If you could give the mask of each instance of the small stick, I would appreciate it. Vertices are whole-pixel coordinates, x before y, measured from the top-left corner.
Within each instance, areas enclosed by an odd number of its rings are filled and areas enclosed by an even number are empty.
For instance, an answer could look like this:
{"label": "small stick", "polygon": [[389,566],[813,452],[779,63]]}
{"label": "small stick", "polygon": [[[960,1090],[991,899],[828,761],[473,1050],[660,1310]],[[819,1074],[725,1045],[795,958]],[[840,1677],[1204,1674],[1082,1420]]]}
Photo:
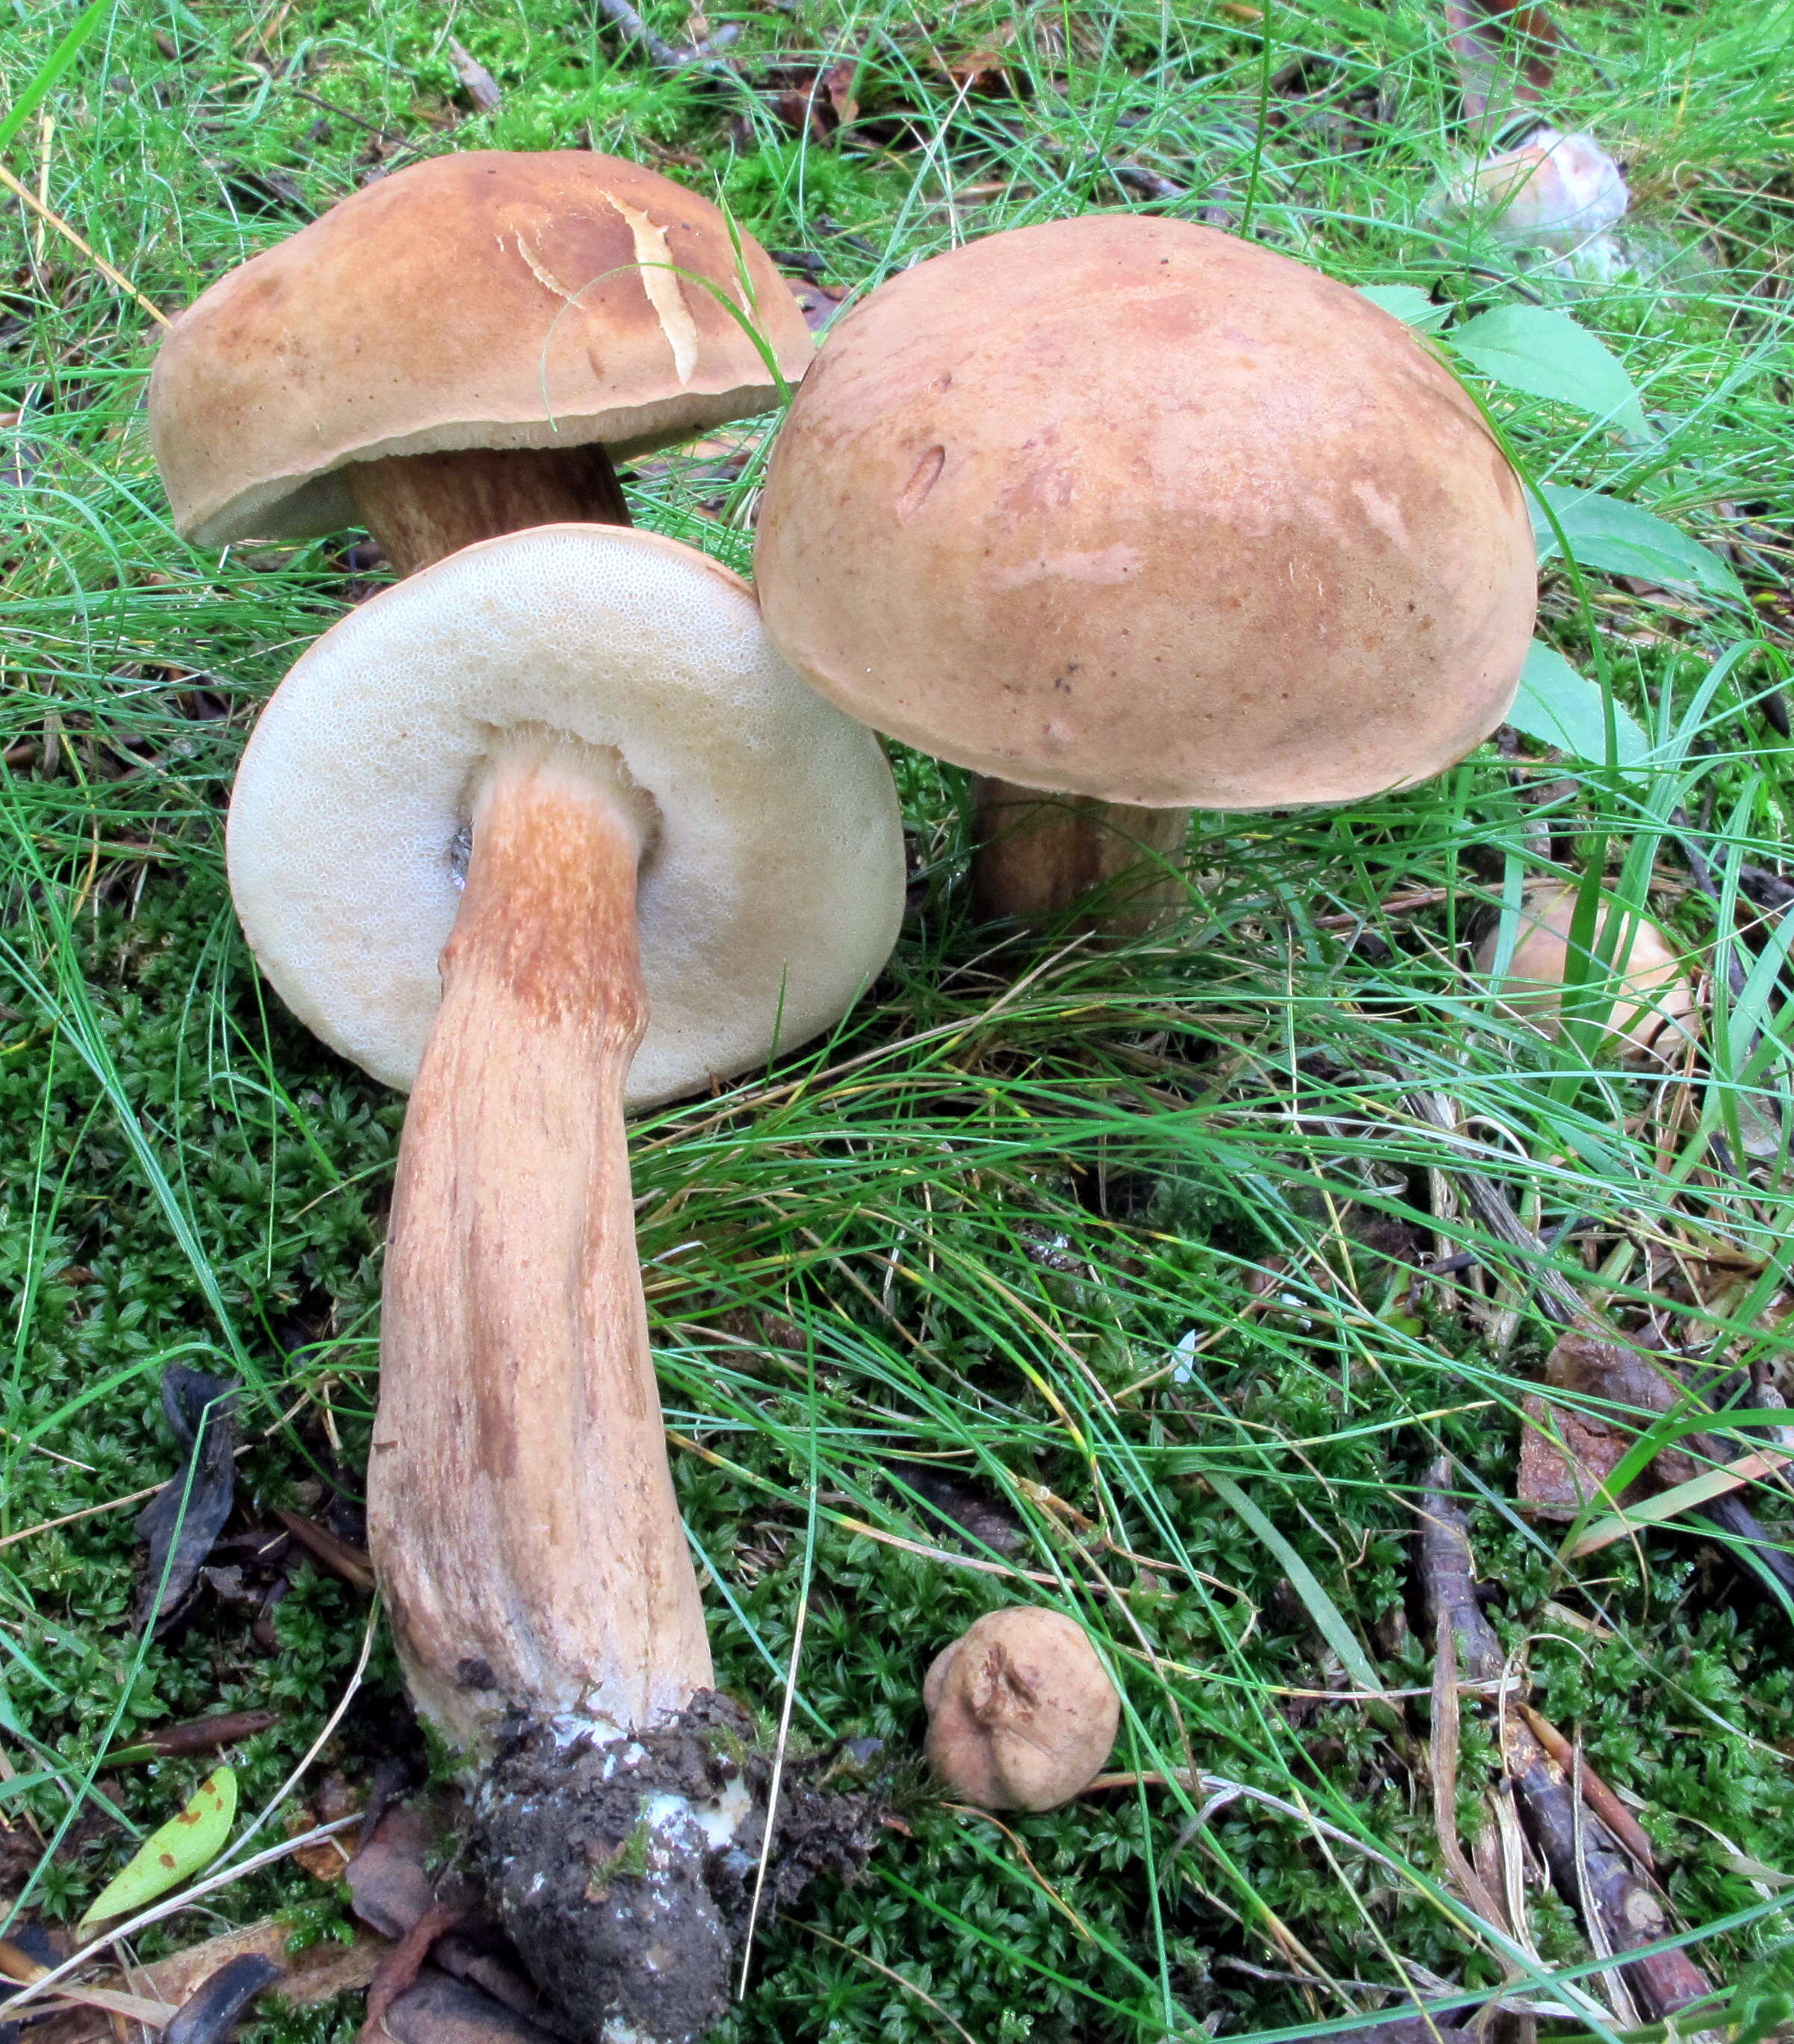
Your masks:
{"label": "small stick", "polygon": [[629,39],[640,44],[652,62],[663,68],[680,69],[697,63],[712,70],[723,68],[716,61],[721,52],[738,38],[739,29],[730,24],[697,44],[682,47],[667,43],[654,33],[628,0],[596,0],[599,10]]}
{"label": "small stick", "polygon": [[[1523,1708],[1500,1712],[1499,1743],[1523,1821],[1561,1895],[1582,1908],[1591,1943],[1618,1954],[1656,1942],[1666,1934],[1668,1919],[1656,1893],[1629,1865],[1619,1842],[1586,1795],[1578,1797],[1570,1773],[1580,1771],[1585,1792],[1588,1788],[1587,1769],[1566,1770],[1533,1730]],[[1500,1679],[1506,1669],[1506,1656],[1476,1596],[1476,1569],[1464,1515],[1447,1493],[1451,1465],[1442,1454],[1428,1469],[1420,1506],[1419,1559],[1423,1599],[1435,1627],[1453,1636],[1465,1673],[1486,1680]],[[1709,1998],[1712,1985],[1684,1952],[1677,1949],[1625,1961],[1622,1970],[1628,1989],[1654,2019]]]}
{"label": "small stick", "polygon": [[1646,1871],[1655,1872],[1654,1854],[1649,1838],[1612,1789],[1601,1778],[1565,1735],[1523,1700],[1517,1705],[1530,1730],[1551,1758],[1569,1774],[1580,1769],[1581,1796]]}

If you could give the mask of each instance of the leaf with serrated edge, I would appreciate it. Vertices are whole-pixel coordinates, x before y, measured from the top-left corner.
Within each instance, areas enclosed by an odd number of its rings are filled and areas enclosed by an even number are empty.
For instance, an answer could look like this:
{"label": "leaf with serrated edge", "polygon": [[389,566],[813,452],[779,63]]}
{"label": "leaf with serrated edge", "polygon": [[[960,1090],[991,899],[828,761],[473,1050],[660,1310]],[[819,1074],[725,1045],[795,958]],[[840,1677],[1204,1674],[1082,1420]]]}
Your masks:
{"label": "leaf with serrated edge", "polygon": [[1492,379],[1512,389],[1573,406],[1635,436],[1649,438],[1650,432],[1635,386],[1623,365],[1605,344],[1562,312],[1531,305],[1504,305],[1478,315],[1444,336],[1460,355]]}

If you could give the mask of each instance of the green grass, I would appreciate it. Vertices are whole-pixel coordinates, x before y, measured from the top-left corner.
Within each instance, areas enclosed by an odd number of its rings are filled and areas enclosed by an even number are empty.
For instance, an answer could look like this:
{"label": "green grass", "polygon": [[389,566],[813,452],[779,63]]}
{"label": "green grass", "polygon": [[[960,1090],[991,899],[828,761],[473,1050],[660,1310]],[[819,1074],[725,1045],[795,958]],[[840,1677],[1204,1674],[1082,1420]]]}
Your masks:
{"label": "green grass", "polygon": [[[1440,250],[1422,215],[1465,147],[1442,10],[1276,5],[1262,36],[1235,8],[815,5],[739,19],[735,75],[663,76],[583,10],[380,3],[100,9],[92,35],[29,108],[31,85],[77,17],[41,4],[0,10],[6,164],[152,303],[170,308],[355,187],[380,152],[597,145],[718,191],[786,266],[855,289],[962,236],[1138,203],[1142,166],[1215,217],[1353,281],[1435,289],[1454,313],[1542,296],[1569,306],[1625,360],[1651,413],[1629,444],[1565,407],[1485,391],[1518,451],[1542,479],[1599,487],[1732,549],[1754,610],[1587,579],[1548,582],[1542,628],[1663,741],[1648,774],[1624,778],[1491,748],[1431,787],[1346,813],[1198,820],[1189,926],[1137,949],[1052,951],[1022,986],[966,907],[959,776],[900,762],[924,882],[891,972],[828,1048],[720,1098],[663,1111],[634,1145],[656,1352],[724,1684],[774,1723],[812,1554],[795,1723],[805,1739],[884,1740],[896,1825],[860,1885],[818,1894],[759,1939],[754,1987],[723,2034],[753,2043],[1183,2038],[1304,2032],[1502,1977],[1490,1942],[1450,1897],[1424,1773],[1431,1652],[1410,1623],[1412,1498],[1442,1446],[1455,1457],[1496,1620],[1535,1696],[1623,1795],[1636,1796],[1680,1928],[1731,1984],[1771,1961],[1794,1871],[1791,1615],[1703,1523],[1685,1521],[1578,1562],[1514,1510],[1516,1414],[1550,1336],[1523,1258],[1491,1238],[1456,1186],[1467,1162],[1531,1226],[1581,1224],[1555,1266],[1589,1302],[1638,1327],[1655,1311],[1690,1356],[1787,1378],[1789,934],[1763,908],[1788,862],[1794,761],[1770,717],[1794,605],[1788,281],[1794,240],[1788,6],[1663,0],[1565,10],[1577,40],[1543,110],[1588,126],[1625,159],[1635,197],[1636,263],[1604,286],[1573,286],[1512,263],[1485,238]],[[347,599],[340,551],[246,549],[219,561],[173,535],[144,436],[140,401],[155,333],[143,307],[7,194],[0,309],[0,1874],[25,1914],[71,1919],[210,1762],[109,1766],[144,1728],[216,1710],[267,1706],[279,1722],[236,1750],[245,1809],[259,1811],[341,1697],[361,1648],[365,1601],[297,1566],[259,1646],[254,1612],[209,1596],[160,1643],[133,1638],[139,1551],[117,1508],[46,1532],[39,1522],[125,1497],[168,1474],[156,1387],[180,1359],[240,1377],[253,1523],[280,1504],[354,1493],[373,1403],[379,1258],[400,1104],[317,1047],[259,987],[223,878],[222,805],[258,704]],[[943,1805],[917,1764],[930,1657],[978,1612],[1016,1596],[1075,1612],[1104,1644],[1127,1704],[1116,1765],[1172,1779],[1001,1825]],[[1491,1012],[1466,970],[1469,941],[1541,861],[1647,895],[1711,964],[1702,1057],[1687,1083],[1621,1074],[1592,1027],[1556,1050]],[[632,486],[642,521],[745,563],[756,474],[651,464]],[[1617,2032],[1563,1898],[1534,1891],[1527,1916],[1546,2035]],[[407,1736],[384,1643],[293,1808]],[[286,1908],[308,1935],[340,1924],[340,1901],[296,1869],[226,1890],[232,1918]],[[839,133],[798,136],[773,104],[823,67],[851,64],[857,117]],[[1013,1550],[956,1534],[916,1488],[947,1473],[1014,1516]],[[1488,1820],[1495,1756],[1466,1718],[1459,1829]],[[495,113],[457,96],[451,34],[502,88]],[[259,2038],[352,2035],[352,2009],[263,2024]],[[1450,1285],[1416,1274],[1462,1247],[1482,1276]],[[1366,1661],[1400,1719],[1346,1698]],[[1431,1091],[1454,1104],[1448,1139],[1410,1104]],[[1251,1792],[1212,1806],[1181,1770]],[[998,52],[1005,69],[962,90],[969,55]]]}

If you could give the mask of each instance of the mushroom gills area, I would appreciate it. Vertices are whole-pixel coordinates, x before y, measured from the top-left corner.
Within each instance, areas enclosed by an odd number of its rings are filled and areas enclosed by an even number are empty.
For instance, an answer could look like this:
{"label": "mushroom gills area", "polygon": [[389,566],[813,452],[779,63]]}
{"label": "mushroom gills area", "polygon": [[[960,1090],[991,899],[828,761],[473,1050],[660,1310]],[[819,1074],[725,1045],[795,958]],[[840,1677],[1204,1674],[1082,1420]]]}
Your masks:
{"label": "mushroom gills area", "polygon": [[382,1309],[380,1400],[369,1474],[370,1540],[413,1701],[447,1741],[476,1761],[490,1753],[501,1724],[575,1713],[616,1730],[666,1722],[713,1680],[701,1606],[669,1473],[637,1262],[622,1103],[624,1082],[647,1020],[635,926],[636,879],[647,806],[610,756],[571,740],[524,735],[500,747],[474,801],[467,886],[442,961],[444,999],[414,1089],[401,1146]]}
{"label": "mushroom gills area", "polygon": [[1144,933],[1168,920],[1189,898],[1178,860],[1187,839],[1191,811],[1185,809],[1161,809],[1035,790],[1000,778],[980,775],[975,786],[975,850],[971,874],[975,907],[982,917],[1033,924],[1055,921],[1084,902],[1090,907],[1074,926],[1098,936],[1119,939]]}
{"label": "mushroom gills area", "polygon": [[569,522],[631,526],[632,521],[614,467],[604,446],[594,443],[564,449],[480,448],[391,456],[351,463],[345,477],[357,513],[400,575],[407,576],[474,543],[541,525]]}
{"label": "mushroom gills area", "polygon": [[[706,1691],[664,1727],[607,1737],[604,1728],[562,1723],[521,1727],[502,1748],[474,1799],[474,1842],[489,1897],[534,1979],[580,2034],[603,2044],[682,2044],[703,2036],[724,2015],[736,1981],[764,1844],[770,1765],[744,1712],[726,1697]],[[875,1833],[879,1806],[870,1794],[822,1792],[788,1769],[760,1909],[764,1921],[822,1871],[850,1874],[864,1863]]]}

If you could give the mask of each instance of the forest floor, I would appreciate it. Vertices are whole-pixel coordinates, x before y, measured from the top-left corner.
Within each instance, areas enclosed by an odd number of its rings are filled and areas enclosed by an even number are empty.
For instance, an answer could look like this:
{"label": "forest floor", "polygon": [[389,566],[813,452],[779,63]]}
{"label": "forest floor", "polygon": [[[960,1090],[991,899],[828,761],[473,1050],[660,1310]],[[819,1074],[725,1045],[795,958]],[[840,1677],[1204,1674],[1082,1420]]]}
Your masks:
{"label": "forest floor", "polygon": [[[173,532],[143,425],[158,313],[404,162],[450,150],[595,147],[718,195],[805,289],[819,324],[844,297],[955,241],[1088,209],[1138,209],[1222,225],[1389,298],[1450,340],[1529,474],[1597,529],[1575,574],[1546,568],[1542,684],[1589,689],[1597,736],[1554,752],[1535,717],[1435,782],[1340,812],[1197,817],[1187,913],[1117,953],[1006,944],[971,918],[962,776],[898,757],[912,907],[885,979],[824,1051],[636,1126],[632,1146],[647,1296],[681,1503],[698,1551],[723,1686],[775,1724],[805,1613],[793,1726],[806,1750],[857,1746],[890,1820],[863,1877],[820,1888],[758,1938],[737,2044],[1319,2034],[1428,2009],[1444,2027],[1502,1995],[1509,2034],[1616,2037],[1650,2015],[1649,1986],[1611,1962],[1599,1899],[1525,1846],[1489,1688],[1436,1707],[1419,1506],[1444,1458],[1504,1660],[1510,1716],[1523,1696],[1642,1829],[1664,1929],[1743,2020],[1793,1984],[1777,1957],[1794,1889],[1794,1607],[1761,1543],[1683,1498],[1592,1547],[1600,1505],[1569,1520],[1523,1509],[1522,1404],[1545,1375],[1568,1313],[1680,1367],[1683,1388],[1620,1473],[1692,1429],[1698,1462],[1771,1448],[1763,1406],[1794,1397],[1787,1339],[1793,754],[1792,15],[1784,0],[1588,4],[1565,14],[1530,116],[1593,133],[1623,167],[1632,205],[1599,262],[1517,255],[1481,217],[1430,205],[1493,130],[1474,131],[1445,10],[1431,0],[972,4],[772,0],[650,25],[669,43],[739,28],[716,63],[669,69],[610,19],[563,0],[15,6],[0,16],[0,1888],[10,1935],[64,1929],[221,1761],[255,1849],[357,1805],[377,1767],[422,1750],[353,1553],[375,1380],[382,1239],[402,1103],[319,1047],[259,984],[235,927],[221,820],[236,759],[259,707],[298,651],[384,571],[340,540],[219,557]],[[1052,1604],[1101,1642],[1126,1697],[1113,1783],[1049,1815],[997,1819],[951,1804],[920,1765],[924,1671],[974,1616],[1005,1600]],[[1701,1008],[1696,1037],[1657,1066],[1626,1066],[1589,1015],[1554,1043],[1489,1001],[1471,955],[1533,874],[1601,873],[1685,951]],[[137,1511],[182,1465],[161,1388],[172,1365],[240,1385],[233,1514],[178,1622],[147,1635],[136,1617],[146,1567]],[[747,567],[760,463],[775,421],[628,476],[643,523]],[[145,1960],[282,1911],[297,1938],[349,1931],[328,1858],[283,1859],[169,1918],[139,1946]],[[1617,411],[1528,372],[1489,379],[1471,322],[1523,305],[1574,321],[1620,381]],[[158,1756],[157,1728],[256,1712],[260,1727],[219,1750]],[[351,2037],[354,2000],[270,2014],[256,2039]],[[1732,1485],[1773,1539],[1794,1510],[1773,1470]],[[1553,1409],[1634,1401],[1596,1381]]]}

